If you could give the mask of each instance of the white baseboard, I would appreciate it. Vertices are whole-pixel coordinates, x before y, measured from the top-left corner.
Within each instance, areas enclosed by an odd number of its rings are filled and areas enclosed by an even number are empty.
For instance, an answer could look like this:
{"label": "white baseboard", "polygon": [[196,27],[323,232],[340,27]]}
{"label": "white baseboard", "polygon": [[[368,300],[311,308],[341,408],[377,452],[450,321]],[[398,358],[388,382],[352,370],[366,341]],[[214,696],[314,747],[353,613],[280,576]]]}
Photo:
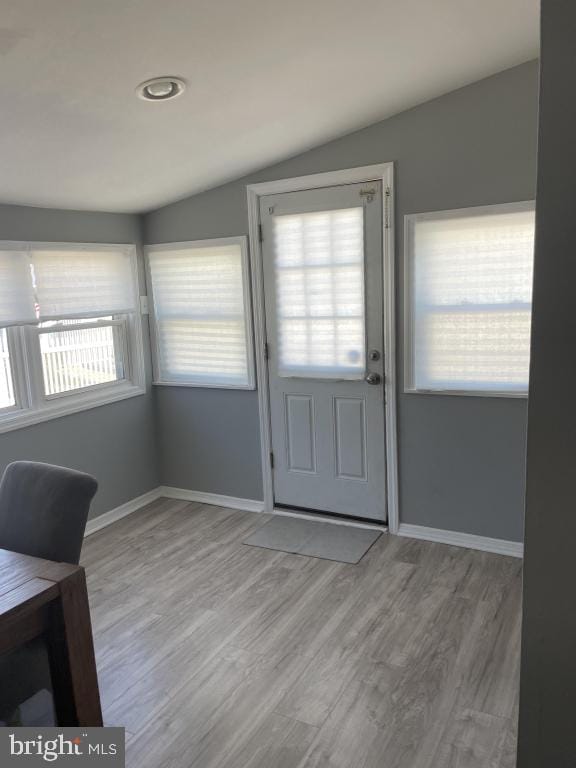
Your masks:
{"label": "white baseboard", "polygon": [[131,514],[147,504],[157,500],[161,495],[160,486],[148,492],[137,497],[111,510],[88,521],[86,526],[85,535],[86,537],[117,521]]}
{"label": "white baseboard", "polygon": [[166,486],[160,486],[88,521],[85,532],[86,537],[100,530],[137,511],[146,505],[163,497],[200,503],[252,512],[264,512],[264,502],[260,501],[202,492]]}
{"label": "white baseboard", "polygon": [[161,486],[158,490],[160,491],[159,496],[175,499],[201,503],[251,512],[264,512],[264,502],[259,500],[255,500],[197,491],[167,486]]}
{"label": "white baseboard", "polygon": [[[88,536],[117,521],[135,512],[144,506],[163,497],[207,504],[244,511],[260,513],[264,511],[264,501],[247,499],[166,486],[160,486],[88,521],[84,536]],[[398,532],[400,536],[446,544],[521,558],[523,554],[523,543],[496,539],[458,532],[427,527],[405,523],[401,523]],[[311,515],[283,509],[274,509],[273,514],[311,519],[341,525],[351,525],[357,527],[378,529],[383,531],[387,530],[385,525],[363,523]]]}
{"label": "white baseboard", "polygon": [[523,546],[522,542],[516,542],[445,530],[404,523],[400,523],[398,532],[400,536],[457,546],[520,558],[523,557]]}

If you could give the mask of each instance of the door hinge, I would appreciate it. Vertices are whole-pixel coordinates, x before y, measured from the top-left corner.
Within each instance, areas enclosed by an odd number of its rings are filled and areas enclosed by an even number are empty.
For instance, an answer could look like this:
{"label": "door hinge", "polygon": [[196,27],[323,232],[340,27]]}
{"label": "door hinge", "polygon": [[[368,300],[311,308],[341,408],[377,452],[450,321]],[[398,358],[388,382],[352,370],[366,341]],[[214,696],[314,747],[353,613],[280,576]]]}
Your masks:
{"label": "door hinge", "polygon": [[391,191],[390,187],[386,187],[385,191],[384,206],[384,216],[385,220],[384,225],[386,229],[390,229],[390,213],[391,195]]}
{"label": "door hinge", "polygon": [[264,356],[265,360],[268,360],[270,355],[269,345],[268,341],[264,342]]}
{"label": "door hinge", "polygon": [[270,466],[273,470],[274,468],[274,453],[272,452],[271,451],[269,455],[270,459]]}
{"label": "door hinge", "polygon": [[259,242],[262,243],[263,241],[263,228],[261,223],[259,223],[258,226],[258,234]]}

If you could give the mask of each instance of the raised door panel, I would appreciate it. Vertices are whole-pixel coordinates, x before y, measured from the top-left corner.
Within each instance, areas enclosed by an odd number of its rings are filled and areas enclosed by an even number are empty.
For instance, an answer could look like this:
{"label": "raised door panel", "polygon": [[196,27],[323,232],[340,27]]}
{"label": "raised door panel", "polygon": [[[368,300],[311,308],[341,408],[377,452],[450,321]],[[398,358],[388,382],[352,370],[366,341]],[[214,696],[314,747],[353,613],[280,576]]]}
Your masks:
{"label": "raised door panel", "polygon": [[286,443],[287,468],[291,471],[312,473],[316,472],[315,420],[314,409],[314,399],[308,395],[285,394],[285,405]]}
{"label": "raised door panel", "polygon": [[336,467],[336,476],[340,478],[366,481],[367,477],[366,468],[366,410],[364,398],[334,397],[334,406],[335,459]]}

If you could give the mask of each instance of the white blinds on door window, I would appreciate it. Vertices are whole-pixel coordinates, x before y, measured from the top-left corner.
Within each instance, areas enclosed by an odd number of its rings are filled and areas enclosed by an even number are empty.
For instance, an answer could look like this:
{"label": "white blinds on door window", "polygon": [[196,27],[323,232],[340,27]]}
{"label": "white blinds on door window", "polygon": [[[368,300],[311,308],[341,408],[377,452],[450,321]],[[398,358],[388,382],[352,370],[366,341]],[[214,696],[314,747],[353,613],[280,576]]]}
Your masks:
{"label": "white blinds on door window", "polygon": [[45,246],[37,248],[33,245],[30,252],[40,316],[40,320],[101,316],[133,312],[137,306],[132,270],[131,247],[113,246]]}
{"label": "white blinds on door window", "polygon": [[246,254],[239,242],[212,245],[188,243],[173,246],[153,246],[148,249],[150,275],[153,296],[157,350],[157,374],[160,382],[225,387],[252,387],[252,367],[250,357],[250,333]]}
{"label": "white blinds on door window", "polygon": [[485,208],[451,213],[416,216],[409,220],[410,271],[412,276],[413,388],[428,390],[461,390],[523,392],[527,390],[529,363],[534,230],[534,210],[494,205],[492,210]]}
{"label": "white blinds on door window", "polygon": [[34,294],[27,247],[9,244],[0,249],[0,327],[36,322]]}
{"label": "white blinds on door window", "polygon": [[279,375],[287,377],[305,377],[358,379],[363,377],[365,370],[364,244],[363,207],[298,214],[279,215],[274,218],[276,294],[276,310],[279,351]]}

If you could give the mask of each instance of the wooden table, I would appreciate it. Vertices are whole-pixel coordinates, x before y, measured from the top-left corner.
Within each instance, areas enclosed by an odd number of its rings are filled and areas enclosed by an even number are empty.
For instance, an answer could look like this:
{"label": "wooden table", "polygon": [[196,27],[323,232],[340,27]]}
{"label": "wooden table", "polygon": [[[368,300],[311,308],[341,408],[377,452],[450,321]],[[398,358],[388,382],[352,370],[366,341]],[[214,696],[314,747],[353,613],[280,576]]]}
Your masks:
{"label": "wooden table", "polygon": [[49,654],[56,717],[59,726],[102,726],[102,718],[84,569],[79,566],[53,562],[0,549],[0,655],[42,635],[45,640]]}

